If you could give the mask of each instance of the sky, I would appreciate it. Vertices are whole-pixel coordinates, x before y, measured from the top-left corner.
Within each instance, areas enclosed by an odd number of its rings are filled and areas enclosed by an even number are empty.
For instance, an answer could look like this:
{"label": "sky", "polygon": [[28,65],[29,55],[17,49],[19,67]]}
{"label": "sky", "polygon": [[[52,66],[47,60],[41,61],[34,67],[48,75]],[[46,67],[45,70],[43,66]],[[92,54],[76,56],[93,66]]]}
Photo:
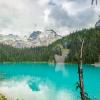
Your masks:
{"label": "sky", "polygon": [[54,29],[58,34],[62,35],[66,35],[73,31],[78,30],[83,28],[94,27],[95,24],[99,18],[100,10],[100,1],[98,0],[98,4],[96,7],[95,2],[93,6],[91,6],[91,0],[0,0],[0,34],[13,34],[24,35],[32,33],[33,31],[37,31],[38,30],[43,31],[49,29]]}

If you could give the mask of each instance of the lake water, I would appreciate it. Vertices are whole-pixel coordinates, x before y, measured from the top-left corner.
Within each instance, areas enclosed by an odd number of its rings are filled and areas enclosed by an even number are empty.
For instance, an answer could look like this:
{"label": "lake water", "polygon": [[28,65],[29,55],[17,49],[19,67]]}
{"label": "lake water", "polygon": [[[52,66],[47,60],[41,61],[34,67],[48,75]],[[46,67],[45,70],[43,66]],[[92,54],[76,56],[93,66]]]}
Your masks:
{"label": "lake water", "polygon": [[[19,100],[80,100],[79,90],[76,90],[76,84],[78,80],[77,67],[77,65],[65,64],[59,64],[55,65],[51,64],[44,63],[46,64],[0,64],[0,75],[1,79],[0,84],[0,92],[7,96],[9,100],[17,100],[15,99],[19,98]],[[90,65],[85,65],[83,66],[84,70],[84,82],[85,92],[92,98],[98,98],[95,100],[100,100],[100,68],[94,67]]]}

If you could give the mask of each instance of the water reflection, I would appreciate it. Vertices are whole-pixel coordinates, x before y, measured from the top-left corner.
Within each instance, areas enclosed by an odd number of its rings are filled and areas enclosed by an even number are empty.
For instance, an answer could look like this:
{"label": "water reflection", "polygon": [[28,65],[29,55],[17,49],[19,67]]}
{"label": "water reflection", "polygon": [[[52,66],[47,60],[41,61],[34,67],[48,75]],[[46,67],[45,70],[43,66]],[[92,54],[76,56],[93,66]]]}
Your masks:
{"label": "water reflection", "polygon": [[[78,81],[77,66],[75,65],[70,65],[56,64],[58,65],[49,64],[45,63],[47,64],[0,64],[0,71],[1,73],[5,73],[4,78],[1,82],[0,80],[0,92],[7,96],[9,99],[10,100],[15,100],[18,98],[21,100],[79,100],[79,91],[77,91],[75,90],[77,79]],[[100,98],[100,82],[99,78],[100,74],[100,69],[88,66],[86,67],[84,67],[84,81],[86,90],[88,90],[89,91],[85,91],[92,97],[95,96],[95,97]],[[97,81],[98,80],[98,83]]]}
{"label": "water reflection", "polygon": [[[68,84],[72,84],[72,82],[69,83],[68,72],[67,68],[62,64],[57,64],[56,66],[51,64],[28,64],[5,64],[4,66],[3,64],[1,68],[0,66],[0,71],[6,73],[5,80],[2,80],[0,84],[0,92],[6,95],[7,96],[9,100],[16,100],[18,97],[21,100],[55,100],[78,100],[78,99],[75,92],[71,90],[70,88],[73,88],[73,86],[69,85],[71,86],[68,86]],[[50,67],[51,66],[53,67]]]}
{"label": "water reflection", "polygon": [[55,67],[55,71],[58,72],[62,72],[63,76],[67,76],[66,77],[68,76],[68,71],[66,66],[65,68],[65,64],[56,64]]}
{"label": "water reflection", "polygon": [[[23,79],[18,81],[18,79],[16,82],[15,78],[11,80],[7,80],[3,81],[1,85],[0,86],[0,92],[1,92],[7,96],[9,100],[16,100],[18,98],[21,100],[34,100],[32,99],[37,100],[75,100],[75,97],[73,93],[70,92],[72,91],[69,91],[62,89],[58,91],[57,91],[53,85],[52,83],[52,85],[46,84],[44,83],[43,85],[42,79],[40,83],[37,82],[37,78],[35,82],[36,83],[38,84],[33,84],[32,82],[31,86],[32,85],[30,88],[30,81],[31,83],[30,79],[25,79],[27,80]],[[37,89],[35,90],[34,90],[36,86]],[[38,89],[38,91],[36,90]]]}

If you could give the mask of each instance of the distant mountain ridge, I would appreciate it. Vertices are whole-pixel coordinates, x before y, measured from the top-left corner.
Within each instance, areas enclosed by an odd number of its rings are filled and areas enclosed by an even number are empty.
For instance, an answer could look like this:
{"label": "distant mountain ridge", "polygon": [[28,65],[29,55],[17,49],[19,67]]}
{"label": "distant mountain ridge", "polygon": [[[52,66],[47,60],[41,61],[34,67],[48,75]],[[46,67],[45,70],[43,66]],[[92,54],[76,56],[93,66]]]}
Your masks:
{"label": "distant mountain ridge", "polygon": [[34,31],[28,36],[21,37],[17,35],[10,34],[8,35],[4,35],[0,34],[0,43],[12,46],[18,48],[22,48],[27,47],[27,48],[39,46],[47,46],[58,39],[62,38],[61,37],[61,36],[57,34],[54,30],[46,30],[45,32],[39,31]]}
{"label": "distant mountain ridge", "polygon": [[[16,48],[11,46],[0,44],[0,62],[46,62],[55,63],[55,55],[60,55],[57,57],[57,61],[61,61],[61,59],[64,60],[62,57],[63,55],[65,56],[67,52],[67,55],[64,62],[68,63],[74,63],[74,64],[78,62],[80,47],[80,39],[84,39],[83,57],[83,63],[86,64],[94,64],[95,62],[99,62],[100,56],[100,30],[97,28],[92,28],[90,29],[85,29],[78,31],[72,33],[62,38],[61,38],[47,46],[42,46],[38,46],[33,48]],[[29,43],[32,43],[36,45],[40,45],[39,43],[42,43],[42,45],[44,44],[43,43],[46,45],[48,41],[49,44],[52,40],[53,37],[53,39],[57,40],[55,38],[55,34],[51,34],[51,30],[50,33],[44,35],[43,33],[38,34],[37,38],[35,40],[31,37],[31,41],[30,38],[29,40],[30,36],[28,36],[24,37],[24,41],[28,41],[29,42],[26,42],[28,47],[30,47]],[[23,45],[24,44],[19,42],[24,42],[21,40],[19,39],[21,38],[20,36],[18,41],[18,39],[17,36],[9,35],[11,36],[5,36],[4,37],[5,40],[5,37],[8,39],[7,37],[9,37],[9,39],[12,39],[12,37],[14,38],[17,44],[17,46],[22,47]],[[3,34],[0,38],[2,38],[3,40]],[[30,35],[33,36],[33,33]],[[65,51],[64,55],[63,52],[63,51]],[[50,41],[49,39],[50,37]],[[59,39],[59,36],[58,37]],[[12,41],[11,42],[12,44]],[[38,44],[37,42],[38,41]],[[26,44],[25,45],[26,47]]]}

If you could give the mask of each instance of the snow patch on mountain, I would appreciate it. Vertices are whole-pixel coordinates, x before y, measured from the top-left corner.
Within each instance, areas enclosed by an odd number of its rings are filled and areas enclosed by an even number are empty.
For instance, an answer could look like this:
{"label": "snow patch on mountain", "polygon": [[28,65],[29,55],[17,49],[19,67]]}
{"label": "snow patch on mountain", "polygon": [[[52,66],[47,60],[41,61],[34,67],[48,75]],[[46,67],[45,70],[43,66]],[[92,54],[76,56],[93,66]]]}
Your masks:
{"label": "snow patch on mountain", "polygon": [[62,37],[60,36],[53,30],[47,30],[43,32],[39,31],[35,31],[33,32],[28,36],[23,36],[23,37],[16,35],[11,34],[7,35],[4,35],[0,34],[0,43],[12,46],[18,48],[22,48],[27,47],[27,48],[39,46],[47,46],[58,39],[59,39]]}

